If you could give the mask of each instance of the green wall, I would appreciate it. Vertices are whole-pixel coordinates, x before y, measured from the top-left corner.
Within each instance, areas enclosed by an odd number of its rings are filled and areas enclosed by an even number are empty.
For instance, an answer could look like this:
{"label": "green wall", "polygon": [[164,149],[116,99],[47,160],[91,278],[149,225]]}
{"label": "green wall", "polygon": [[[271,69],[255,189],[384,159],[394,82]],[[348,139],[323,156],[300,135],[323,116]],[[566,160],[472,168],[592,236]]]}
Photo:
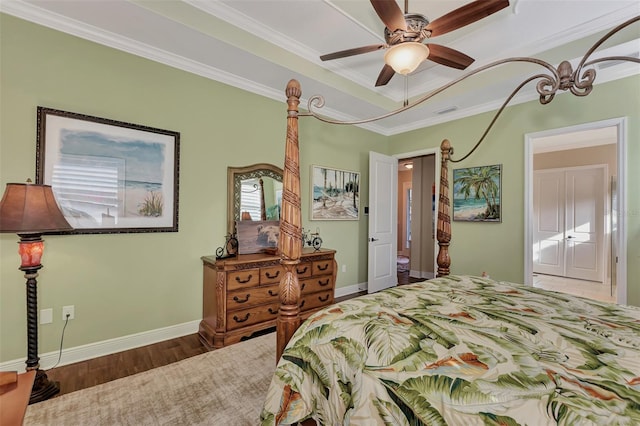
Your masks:
{"label": "green wall", "polygon": [[[180,132],[179,233],[171,233],[45,236],[45,252],[38,282],[39,309],[54,308],[54,323],[39,326],[39,351],[44,353],[58,350],[62,327],[61,306],[75,305],[75,318],[66,328],[64,346],[69,348],[198,320],[201,316],[202,265],[199,257],[212,254],[223,243],[226,227],[226,167],[266,162],[283,166],[286,122],[286,80],[282,82],[282,102],[275,101],[116,50],[99,45],[2,14],[0,18],[0,184],[3,192],[6,183],[35,179],[36,107],[43,106]],[[300,140],[303,201],[309,190],[309,171],[312,164],[362,171],[365,180],[368,164],[368,150],[387,150],[386,137],[355,127],[331,126],[310,118],[301,118]],[[0,362],[22,358],[26,353],[26,322],[25,281],[20,270],[16,234],[0,234]],[[303,206],[303,227],[320,228],[325,247],[336,248],[338,264],[347,266],[347,272],[338,274],[337,287],[351,285],[366,281],[366,244],[356,236],[366,236],[366,219],[346,222],[310,222],[307,202]]]}
{"label": "green wall", "polygon": [[[39,278],[39,308],[54,308],[54,324],[39,325],[40,354],[57,350],[62,329],[61,306],[75,305],[75,317],[65,331],[65,349],[199,320],[201,316],[201,255],[211,255],[223,242],[226,226],[226,167],[265,162],[283,166],[286,109],[283,80],[282,102],[275,101],[14,18],[0,13],[0,187],[35,177],[36,106],[43,106],[181,132],[179,233],[46,236],[46,250]],[[585,99],[562,94],[546,107],[534,102],[509,108],[478,152],[461,166],[502,163],[503,167],[503,224],[453,223],[452,272],[478,273],[487,270],[496,278],[523,281],[523,134],[620,116],[629,117],[628,170],[628,302],[640,306],[640,234],[640,172],[634,167],[640,161],[640,106],[637,94],[640,76],[599,86]],[[363,214],[358,222],[308,221],[309,169],[314,164],[362,172],[361,207],[368,204],[368,150],[391,154],[438,146],[443,138],[450,138],[458,154],[465,153],[488,123],[490,113],[390,137],[386,137],[351,126],[332,126],[308,117],[300,117],[301,184],[303,195],[303,226],[320,230],[325,246],[337,249],[338,288],[367,281],[367,219]],[[0,233],[0,362],[23,358],[26,354],[25,281],[18,268],[17,235]]]}
{"label": "green wall", "polygon": [[[627,221],[627,304],[640,305],[640,167],[640,76],[634,76],[595,86],[592,93],[585,97],[579,97],[566,93],[559,95],[549,105],[541,105],[537,100],[507,108],[478,150],[462,162],[450,165],[450,169],[495,164],[502,164],[502,223],[486,223],[452,222],[451,260],[451,273],[479,274],[486,270],[493,278],[523,283],[524,271],[524,139],[525,134],[614,118],[627,117],[627,179],[628,201],[625,213]],[[495,113],[491,112],[391,137],[392,153],[410,152],[421,148],[439,146],[443,139],[449,139],[455,150],[454,159],[462,158],[473,147],[489,124]]]}

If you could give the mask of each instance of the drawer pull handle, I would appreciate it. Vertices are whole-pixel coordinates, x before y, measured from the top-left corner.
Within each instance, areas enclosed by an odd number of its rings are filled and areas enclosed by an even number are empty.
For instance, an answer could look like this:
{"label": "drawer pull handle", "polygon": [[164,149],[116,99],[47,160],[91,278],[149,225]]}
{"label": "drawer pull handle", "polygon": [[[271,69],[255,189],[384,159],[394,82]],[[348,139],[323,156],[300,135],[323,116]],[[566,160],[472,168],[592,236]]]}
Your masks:
{"label": "drawer pull handle", "polygon": [[324,282],[319,280],[318,279],[318,284],[321,286],[325,286],[329,284],[330,283],[330,279],[328,277]]}
{"label": "drawer pull handle", "polygon": [[240,303],[244,303],[248,301],[250,297],[250,294],[247,294],[245,299],[243,300],[238,297],[239,296],[234,296],[233,299],[235,302]]}
{"label": "drawer pull handle", "polygon": [[327,264],[323,265],[318,265],[318,269],[321,271],[326,271],[328,269],[329,265],[330,264]]}
{"label": "drawer pull handle", "polygon": [[319,301],[324,302],[325,302],[329,299],[330,295],[327,294],[325,298],[321,297],[323,296],[318,296]]}
{"label": "drawer pull handle", "polygon": [[274,292],[273,290],[269,289],[268,292],[269,295],[272,296],[277,296],[278,294],[278,292],[276,291]]}
{"label": "drawer pull handle", "polygon": [[304,290],[304,289],[306,285],[306,283],[302,283],[300,289],[303,290]]}
{"label": "drawer pull handle", "polygon": [[296,268],[296,272],[299,274],[303,274],[307,271],[308,267],[309,266],[305,266],[301,271],[299,268]]}
{"label": "drawer pull handle", "polygon": [[279,277],[280,271],[278,271],[274,274],[273,275],[269,272],[267,270],[266,274],[267,278],[272,279]]}
{"label": "drawer pull handle", "polygon": [[250,273],[247,278],[245,280],[241,280],[240,277],[237,277],[235,278],[237,282],[242,284],[247,283],[251,280],[252,276]]}
{"label": "drawer pull handle", "polygon": [[302,308],[304,305],[306,300],[302,300],[300,303],[299,308]]}
{"label": "drawer pull handle", "polygon": [[268,311],[269,313],[273,315],[277,314],[279,311],[279,309],[275,309],[275,310],[270,307],[269,306]]}
{"label": "drawer pull handle", "polygon": [[250,315],[250,313],[246,313],[245,317],[241,319],[242,318],[238,318],[235,314],[233,318],[237,323],[241,323],[247,321]]}

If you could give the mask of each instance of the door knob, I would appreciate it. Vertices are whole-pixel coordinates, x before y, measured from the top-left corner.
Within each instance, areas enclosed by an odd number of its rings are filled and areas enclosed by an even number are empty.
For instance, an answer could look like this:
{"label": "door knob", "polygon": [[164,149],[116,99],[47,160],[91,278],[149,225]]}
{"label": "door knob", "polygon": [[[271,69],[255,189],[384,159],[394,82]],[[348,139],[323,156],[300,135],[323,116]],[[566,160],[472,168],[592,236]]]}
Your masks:
{"label": "door knob", "polygon": [[376,238],[371,237],[369,240],[370,242],[374,242],[379,240]]}

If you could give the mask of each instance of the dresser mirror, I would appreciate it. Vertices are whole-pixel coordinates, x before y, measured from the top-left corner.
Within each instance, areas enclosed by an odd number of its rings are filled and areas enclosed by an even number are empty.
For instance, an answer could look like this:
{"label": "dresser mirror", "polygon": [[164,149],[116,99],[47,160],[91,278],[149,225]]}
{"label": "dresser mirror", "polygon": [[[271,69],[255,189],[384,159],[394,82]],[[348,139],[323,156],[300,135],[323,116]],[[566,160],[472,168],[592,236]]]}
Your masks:
{"label": "dresser mirror", "polygon": [[228,167],[227,181],[228,185],[228,194],[227,229],[229,234],[235,233],[235,222],[242,220],[279,220],[282,191],[282,179],[283,173],[282,169],[272,164],[262,163],[243,167]]}

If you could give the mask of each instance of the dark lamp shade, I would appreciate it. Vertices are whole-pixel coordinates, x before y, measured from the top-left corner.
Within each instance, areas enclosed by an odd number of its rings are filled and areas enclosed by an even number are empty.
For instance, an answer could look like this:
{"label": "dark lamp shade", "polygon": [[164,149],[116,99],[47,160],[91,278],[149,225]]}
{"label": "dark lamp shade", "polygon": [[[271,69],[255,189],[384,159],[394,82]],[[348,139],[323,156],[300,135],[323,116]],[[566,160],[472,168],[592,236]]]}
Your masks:
{"label": "dark lamp shade", "polygon": [[51,186],[47,185],[8,183],[0,205],[0,232],[4,233],[31,234],[40,234],[50,232],[68,231],[73,229],[69,224],[60,210],[53,194]]}

